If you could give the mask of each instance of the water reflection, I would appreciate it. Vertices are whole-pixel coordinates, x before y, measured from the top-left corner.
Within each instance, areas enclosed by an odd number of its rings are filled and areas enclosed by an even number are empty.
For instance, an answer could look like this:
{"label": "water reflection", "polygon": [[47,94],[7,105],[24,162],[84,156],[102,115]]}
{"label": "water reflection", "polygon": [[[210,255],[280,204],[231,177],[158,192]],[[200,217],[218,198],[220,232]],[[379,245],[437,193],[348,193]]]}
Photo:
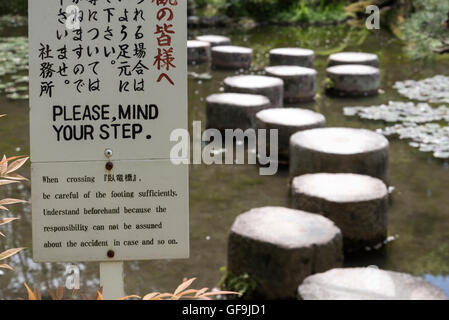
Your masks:
{"label": "water reflection", "polygon": [[[126,293],[143,294],[152,291],[172,291],[184,277],[199,277],[195,287],[212,287],[220,280],[219,268],[226,264],[227,233],[237,215],[254,207],[267,206],[288,206],[287,170],[283,169],[275,176],[259,176],[257,166],[216,166],[192,165],[190,169],[191,249],[191,259],[185,260],[126,262]],[[382,268],[425,276],[430,281],[449,292],[449,218],[448,205],[449,175],[447,163],[417,151],[403,141],[391,140],[391,184],[396,188],[392,197],[389,215],[389,236],[400,236],[384,248],[347,260],[346,265],[368,266],[376,265]],[[354,105],[378,105],[390,101],[406,101],[391,87],[397,80],[420,79],[438,74],[449,74],[449,63],[445,61],[424,65],[406,61],[399,42],[379,30],[373,33],[338,26],[322,28],[266,27],[251,30],[207,30],[202,33],[223,33],[231,36],[234,44],[253,47],[255,51],[255,61],[252,73],[259,73],[268,62],[268,51],[274,47],[301,46],[317,49],[316,67],[319,73],[319,84],[323,83],[328,54],[338,50],[360,50],[377,53],[380,57],[383,95],[362,99],[332,99],[324,95],[321,89],[315,103],[300,106],[325,114],[329,126],[363,127],[373,129],[383,127],[382,123],[343,117],[343,107]],[[30,204],[11,206],[11,212],[1,214],[22,218],[1,229],[8,237],[0,241],[0,249],[25,246],[29,248],[26,252],[13,257],[10,262],[16,272],[4,270],[0,274],[0,298],[16,298],[25,296],[24,282],[41,289],[54,288],[65,283],[65,264],[37,264],[32,262],[31,237],[31,219]],[[7,155],[29,154],[28,100],[10,100],[2,93],[0,97],[0,113],[9,115],[0,121],[0,150]],[[241,73],[210,70],[208,66],[192,66],[189,71],[200,74],[209,73],[213,78],[189,79],[189,122],[200,120],[205,124],[205,96],[222,91],[222,80],[228,75]],[[79,264],[81,271],[81,286],[84,292],[90,294],[99,287],[97,263]],[[0,197],[30,199],[30,184],[26,183],[20,186],[12,185],[0,188]],[[22,169],[20,173],[30,177],[29,166]],[[14,30],[14,35],[25,35],[24,30]]]}

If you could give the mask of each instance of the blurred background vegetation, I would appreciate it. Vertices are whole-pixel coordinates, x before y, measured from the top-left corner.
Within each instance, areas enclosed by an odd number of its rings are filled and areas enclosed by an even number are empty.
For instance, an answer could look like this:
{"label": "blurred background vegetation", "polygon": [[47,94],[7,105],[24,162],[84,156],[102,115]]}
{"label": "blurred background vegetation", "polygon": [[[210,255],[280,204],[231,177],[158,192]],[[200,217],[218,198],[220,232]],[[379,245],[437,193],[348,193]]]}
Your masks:
{"label": "blurred background vegetation", "polygon": [[[449,53],[449,0],[444,0],[188,0],[189,15],[200,17],[226,16],[234,20],[251,19],[258,23],[322,24],[339,23],[354,18],[366,18],[365,8],[373,4],[378,6],[381,10],[381,23],[383,28],[387,28],[398,37],[408,41],[410,54],[416,58],[427,58],[436,53]],[[27,15],[27,0],[0,0],[0,15]],[[363,24],[363,19],[359,22]]]}
{"label": "blurred background vegetation", "polygon": [[27,15],[27,8],[28,0],[0,0],[0,15],[12,14],[13,15]]}

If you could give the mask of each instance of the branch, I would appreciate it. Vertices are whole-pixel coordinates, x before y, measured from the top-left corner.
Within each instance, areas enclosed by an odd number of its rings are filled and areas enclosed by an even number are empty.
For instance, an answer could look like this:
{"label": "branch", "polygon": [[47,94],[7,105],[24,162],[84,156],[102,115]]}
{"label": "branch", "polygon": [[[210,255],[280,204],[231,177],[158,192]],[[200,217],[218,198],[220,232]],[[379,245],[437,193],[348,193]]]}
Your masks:
{"label": "branch", "polygon": [[445,47],[443,47],[435,49],[433,49],[434,52],[440,54],[442,54],[449,53],[449,46]]}

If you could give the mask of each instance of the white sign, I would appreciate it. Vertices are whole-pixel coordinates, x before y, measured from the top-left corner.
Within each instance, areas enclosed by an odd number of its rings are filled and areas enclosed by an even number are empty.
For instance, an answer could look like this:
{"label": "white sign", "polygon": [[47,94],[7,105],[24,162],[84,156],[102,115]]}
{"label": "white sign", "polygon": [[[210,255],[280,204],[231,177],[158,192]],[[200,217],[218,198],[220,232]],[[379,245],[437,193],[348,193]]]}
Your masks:
{"label": "white sign", "polygon": [[37,261],[58,261],[139,260],[150,259],[187,258],[189,249],[189,228],[187,199],[188,181],[187,172],[184,166],[174,166],[168,160],[152,161],[114,161],[113,175],[105,171],[103,162],[45,163],[34,164],[32,170],[33,192],[32,196],[33,210],[33,251]]}
{"label": "white sign", "polygon": [[153,159],[168,159],[170,155],[169,135],[174,129],[187,128],[187,42],[186,1],[168,0],[97,0],[93,1],[85,0],[76,1],[76,7],[73,0],[29,0],[30,79],[31,157],[32,162],[83,161],[104,160],[104,149],[114,147],[113,159],[128,160]]}
{"label": "white sign", "polygon": [[32,176],[33,252],[36,261],[110,261],[185,258],[189,256],[188,165],[174,165],[170,159],[170,134],[174,129],[187,129],[187,58],[186,1],[168,0],[38,0],[29,0],[30,81],[30,120]]}

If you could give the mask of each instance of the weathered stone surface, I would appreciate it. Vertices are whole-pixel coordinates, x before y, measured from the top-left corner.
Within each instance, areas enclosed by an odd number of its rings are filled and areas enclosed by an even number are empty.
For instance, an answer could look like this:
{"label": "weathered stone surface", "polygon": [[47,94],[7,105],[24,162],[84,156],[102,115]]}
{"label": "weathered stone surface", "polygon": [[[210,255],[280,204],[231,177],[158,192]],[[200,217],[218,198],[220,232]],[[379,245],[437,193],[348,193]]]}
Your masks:
{"label": "weathered stone surface", "polygon": [[253,50],[249,48],[234,46],[217,46],[212,48],[212,63],[213,67],[223,69],[250,69],[252,61]]}
{"label": "weathered stone surface", "polygon": [[329,60],[329,66],[342,65],[352,64],[363,65],[367,65],[372,66],[378,68],[379,64],[378,56],[376,54],[357,52],[342,52],[330,55]]}
{"label": "weathered stone surface", "polygon": [[337,174],[319,173],[305,175],[294,178],[291,185],[292,207],[301,210],[321,214],[334,222],[342,230],[345,252],[351,252],[361,250],[368,246],[374,246],[386,240],[387,232],[388,192],[386,185],[381,180],[368,176],[353,174]]}
{"label": "weathered stone surface", "polygon": [[369,130],[348,128],[321,128],[303,131],[293,134],[290,140],[290,178],[310,173],[353,173],[372,176],[381,179],[387,186],[389,182],[389,141],[382,135]]}
{"label": "weathered stone surface", "polygon": [[188,58],[188,63],[191,64],[197,64],[204,63],[209,61],[211,56],[210,45],[208,42],[194,40],[190,40],[187,42]]}
{"label": "weathered stone surface", "polygon": [[259,129],[265,129],[269,130],[274,129],[278,130],[278,153],[281,158],[288,159],[290,138],[293,134],[299,131],[315,128],[320,128],[325,126],[326,121],[323,115],[309,110],[296,108],[274,108],[261,111],[256,114],[256,127]]}
{"label": "weathered stone surface", "polygon": [[298,284],[308,275],[341,266],[342,262],[342,243],[340,230],[335,226],[333,222],[321,216],[287,208],[277,207],[264,207],[251,210],[237,217],[230,231],[228,246],[228,270],[235,275],[241,275],[247,273],[257,282],[257,288],[255,294],[257,298],[273,299],[290,298],[295,298]]}
{"label": "weathered stone surface", "polygon": [[314,53],[311,49],[295,48],[277,48],[270,51],[270,66],[287,65],[300,66],[309,68],[313,68],[314,62]]}
{"label": "weathered stone surface", "polygon": [[329,93],[340,96],[354,96],[354,97],[375,95],[378,94],[380,83],[380,78],[379,69],[369,66],[352,64],[354,65],[339,65],[328,68],[327,71],[328,83],[326,84],[326,88]]}
{"label": "weathered stone surface", "polygon": [[261,95],[257,95],[236,93],[222,93],[220,94],[214,94],[206,98],[207,127],[223,130],[228,129],[242,129],[244,130],[255,127],[255,114],[262,110],[271,107],[271,103],[267,97]]}
{"label": "weathered stone surface", "polygon": [[200,21],[198,17],[196,16],[188,16],[187,21],[189,27],[194,27],[198,26]]}
{"label": "weathered stone surface", "polygon": [[198,36],[197,35],[196,40],[207,42],[210,43],[211,47],[220,46],[226,46],[231,45],[231,39],[227,37],[218,35],[201,35],[203,36]]}
{"label": "weathered stone surface", "polygon": [[250,75],[242,75],[238,76],[229,77],[224,80],[225,91],[228,92],[244,93],[264,95],[270,99],[271,105],[274,108],[282,107],[283,105],[284,85],[283,80],[273,77]]}
{"label": "weathered stone surface", "polygon": [[448,298],[441,290],[421,278],[412,276],[408,274],[376,269],[377,268],[347,268],[333,269],[326,272],[310,276],[299,286],[298,291],[299,297],[304,300],[447,300]]}
{"label": "weathered stone surface", "polygon": [[316,89],[316,84],[317,72],[313,69],[296,66],[273,66],[264,68],[267,75],[280,78],[284,81],[284,102],[289,103],[309,102],[314,100]]}

